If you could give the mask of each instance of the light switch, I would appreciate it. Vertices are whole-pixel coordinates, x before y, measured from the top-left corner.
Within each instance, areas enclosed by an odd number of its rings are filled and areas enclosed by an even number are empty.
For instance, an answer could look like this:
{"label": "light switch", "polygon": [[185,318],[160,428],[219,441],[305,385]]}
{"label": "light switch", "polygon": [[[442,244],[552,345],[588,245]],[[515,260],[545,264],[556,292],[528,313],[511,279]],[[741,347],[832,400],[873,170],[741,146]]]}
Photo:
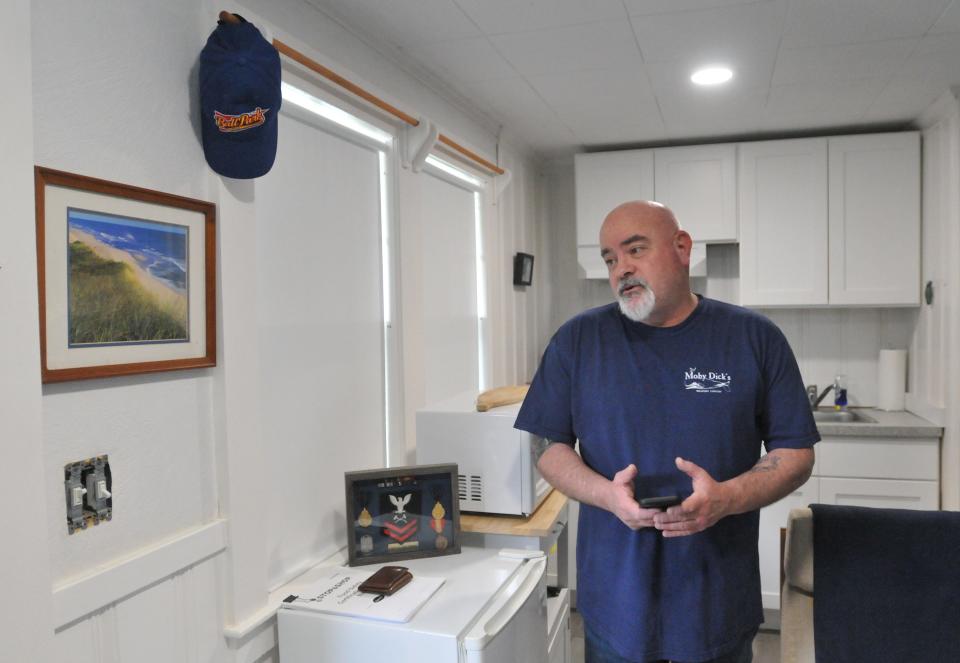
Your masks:
{"label": "light switch", "polygon": [[106,481],[104,478],[103,480],[98,480],[96,486],[96,496],[98,500],[105,499],[112,497],[112,495],[107,488]]}
{"label": "light switch", "polygon": [[76,486],[72,488],[72,505],[75,507],[82,507],[83,503],[83,495],[87,493],[87,489],[80,486]]}

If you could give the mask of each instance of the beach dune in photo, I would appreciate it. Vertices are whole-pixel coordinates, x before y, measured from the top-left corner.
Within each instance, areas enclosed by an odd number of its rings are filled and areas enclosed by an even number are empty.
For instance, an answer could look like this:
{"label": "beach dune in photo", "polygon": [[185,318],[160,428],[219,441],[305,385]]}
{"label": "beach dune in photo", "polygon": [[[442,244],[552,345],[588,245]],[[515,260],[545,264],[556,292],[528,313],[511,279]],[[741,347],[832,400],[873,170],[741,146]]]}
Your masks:
{"label": "beach dune in photo", "polygon": [[69,339],[70,345],[188,340],[188,303],[187,292],[168,279],[158,277],[145,268],[143,255],[112,246],[85,231],[71,225],[68,236],[70,273],[69,279],[70,316]]}

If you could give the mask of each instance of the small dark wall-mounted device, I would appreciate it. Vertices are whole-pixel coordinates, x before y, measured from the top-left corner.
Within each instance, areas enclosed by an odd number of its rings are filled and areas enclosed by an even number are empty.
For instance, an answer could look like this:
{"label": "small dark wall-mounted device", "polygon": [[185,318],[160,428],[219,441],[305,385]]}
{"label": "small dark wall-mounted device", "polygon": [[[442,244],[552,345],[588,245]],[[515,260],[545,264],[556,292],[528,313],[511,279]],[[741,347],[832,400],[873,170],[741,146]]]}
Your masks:
{"label": "small dark wall-mounted device", "polygon": [[526,253],[519,252],[514,255],[513,274],[513,285],[528,286],[532,284],[533,268],[534,256]]}

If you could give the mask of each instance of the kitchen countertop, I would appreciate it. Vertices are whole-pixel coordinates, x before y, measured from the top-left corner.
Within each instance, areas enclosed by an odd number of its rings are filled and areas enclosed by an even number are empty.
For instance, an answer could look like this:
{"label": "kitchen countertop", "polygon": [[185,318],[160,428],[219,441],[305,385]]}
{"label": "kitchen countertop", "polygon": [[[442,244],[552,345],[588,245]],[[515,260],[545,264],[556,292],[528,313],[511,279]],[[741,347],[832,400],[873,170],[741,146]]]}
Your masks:
{"label": "kitchen countertop", "polygon": [[944,429],[925,419],[906,411],[885,411],[873,408],[851,408],[851,410],[874,419],[877,423],[860,422],[840,423],[818,422],[817,427],[822,437],[852,436],[861,437],[902,437],[906,438],[941,437]]}
{"label": "kitchen countertop", "polygon": [[550,493],[532,515],[526,518],[514,516],[483,515],[465,514],[461,515],[461,531],[491,534],[503,534],[519,536],[529,536],[542,537],[550,535],[562,509],[566,506],[568,498],[556,489],[552,489]]}

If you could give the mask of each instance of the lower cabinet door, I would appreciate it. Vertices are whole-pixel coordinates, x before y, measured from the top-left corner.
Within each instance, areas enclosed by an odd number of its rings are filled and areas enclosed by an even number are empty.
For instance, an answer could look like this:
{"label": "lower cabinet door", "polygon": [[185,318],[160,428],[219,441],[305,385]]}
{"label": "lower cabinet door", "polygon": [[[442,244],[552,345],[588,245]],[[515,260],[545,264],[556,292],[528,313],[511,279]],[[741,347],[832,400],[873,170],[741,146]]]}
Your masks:
{"label": "lower cabinet door", "polygon": [[759,541],[759,557],[763,606],[766,609],[780,610],[780,529],[786,527],[790,509],[805,507],[820,500],[820,478],[812,477],[797,490],[779,501],[760,510]]}
{"label": "lower cabinet door", "polygon": [[827,504],[887,508],[934,510],[939,508],[939,490],[937,481],[833,478],[821,477],[820,482],[820,502]]}

